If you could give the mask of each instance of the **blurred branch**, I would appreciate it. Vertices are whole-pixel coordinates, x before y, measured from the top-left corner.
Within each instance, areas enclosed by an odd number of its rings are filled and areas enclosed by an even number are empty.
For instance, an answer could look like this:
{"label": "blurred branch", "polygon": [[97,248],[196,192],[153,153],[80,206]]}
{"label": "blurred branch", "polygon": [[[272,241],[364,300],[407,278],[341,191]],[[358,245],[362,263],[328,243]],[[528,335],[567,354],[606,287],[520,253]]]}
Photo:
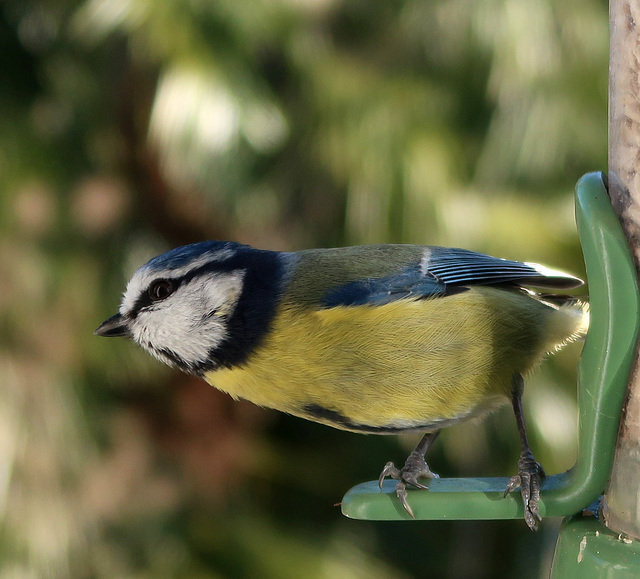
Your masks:
{"label": "blurred branch", "polygon": [[[140,205],[139,213],[148,224],[172,245],[180,245],[210,239],[229,239],[233,235],[219,222],[214,222],[210,213],[191,211],[180,211],[176,192],[171,189],[164,177],[157,152],[148,144],[147,132],[156,79],[151,79],[130,63],[127,72],[123,75],[120,94],[121,100],[120,126],[127,147],[126,156],[127,162],[126,171],[137,192],[137,198]],[[193,191],[183,197],[200,197],[198,191]]]}

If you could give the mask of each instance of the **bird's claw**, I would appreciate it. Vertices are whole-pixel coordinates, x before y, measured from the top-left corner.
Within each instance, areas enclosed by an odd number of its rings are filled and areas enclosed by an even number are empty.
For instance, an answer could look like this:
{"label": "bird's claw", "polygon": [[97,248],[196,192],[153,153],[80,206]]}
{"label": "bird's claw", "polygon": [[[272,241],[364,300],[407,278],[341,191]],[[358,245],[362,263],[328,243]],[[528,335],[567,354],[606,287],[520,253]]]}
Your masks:
{"label": "bird's claw", "polygon": [[531,530],[537,530],[538,524],[542,519],[539,513],[540,485],[545,474],[543,469],[530,452],[523,452],[518,462],[518,474],[510,478],[504,493],[505,497],[514,490],[520,487],[523,502],[525,522]]}
{"label": "bird's claw", "polygon": [[416,518],[408,502],[407,484],[420,489],[428,489],[428,487],[417,480],[420,478],[440,478],[437,474],[432,472],[428,466],[423,456],[419,453],[414,451],[408,457],[402,469],[398,469],[393,462],[387,462],[384,467],[379,477],[379,485],[381,489],[386,476],[399,481],[395,486],[396,495],[411,518]]}
{"label": "bird's claw", "polygon": [[394,479],[399,479],[401,475],[401,471],[395,465],[392,461],[386,463],[381,472],[378,480],[380,489],[382,489],[383,483],[386,477],[388,476]]}

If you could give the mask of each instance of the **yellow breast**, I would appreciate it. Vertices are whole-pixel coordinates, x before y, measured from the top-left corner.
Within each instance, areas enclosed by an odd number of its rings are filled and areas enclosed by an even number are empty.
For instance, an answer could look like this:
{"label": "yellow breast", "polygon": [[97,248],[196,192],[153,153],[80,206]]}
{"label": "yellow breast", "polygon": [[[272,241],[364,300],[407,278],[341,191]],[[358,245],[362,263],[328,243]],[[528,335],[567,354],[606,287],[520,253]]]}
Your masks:
{"label": "yellow breast", "polygon": [[242,367],[212,371],[204,377],[209,383],[235,397],[244,398],[258,404],[349,430],[402,429],[462,419],[508,397],[514,374],[527,372],[554,344],[545,339],[546,320],[558,311],[523,294],[486,287],[479,287],[445,298],[401,300],[380,306],[358,306],[312,309],[283,304],[265,341]]}

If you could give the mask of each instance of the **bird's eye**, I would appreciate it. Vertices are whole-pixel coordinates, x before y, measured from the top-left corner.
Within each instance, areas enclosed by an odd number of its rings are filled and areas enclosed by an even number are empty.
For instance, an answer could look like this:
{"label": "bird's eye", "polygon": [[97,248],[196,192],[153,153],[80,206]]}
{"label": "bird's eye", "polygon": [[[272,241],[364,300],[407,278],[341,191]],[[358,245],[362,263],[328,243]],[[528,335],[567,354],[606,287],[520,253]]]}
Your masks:
{"label": "bird's eye", "polygon": [[155,280],[150,286],[148,290],[150,299],[155,302],[164,300],[173,293],[175,287],[173,282],[169,280]]}

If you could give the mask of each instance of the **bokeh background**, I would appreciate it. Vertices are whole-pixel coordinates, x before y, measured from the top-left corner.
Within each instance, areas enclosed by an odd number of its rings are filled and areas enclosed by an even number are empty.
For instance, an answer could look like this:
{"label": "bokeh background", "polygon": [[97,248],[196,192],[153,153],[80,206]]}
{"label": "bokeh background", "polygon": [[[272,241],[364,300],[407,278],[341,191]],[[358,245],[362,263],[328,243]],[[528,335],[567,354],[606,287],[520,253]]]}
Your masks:
{"label": "bokeh background", "polygon": [[[95,338],[91,331],[116,309],[128,276],[145,260],[175,245],[215,237],[281,250],[375,242],[401,242],[453,245],[584,273],[573,217],[572,188],[583,172],[607,168],[607,2],[593,0],[0,0],[0,559],[0,578],[82,577],[161,577],[279,578],[545,577],[559,521],[546,520],[537,534],[528,531],[523,521],[374,523],[346,520],[335,505],[352,485],[376,478],[387,459],[401,462],[418,437],[378,437],[343,433],[231,400],[204,383],[162,366],[128,341]],[[534,449],[549,473],[571,466],[576,451],[575,370],[580,344],[549,360],[529,382],[525,399]],[[480,424],[461,425],[445,432],[431,454],[431,468],[444,475],[511,475],[520,449],[509,407]]]}

